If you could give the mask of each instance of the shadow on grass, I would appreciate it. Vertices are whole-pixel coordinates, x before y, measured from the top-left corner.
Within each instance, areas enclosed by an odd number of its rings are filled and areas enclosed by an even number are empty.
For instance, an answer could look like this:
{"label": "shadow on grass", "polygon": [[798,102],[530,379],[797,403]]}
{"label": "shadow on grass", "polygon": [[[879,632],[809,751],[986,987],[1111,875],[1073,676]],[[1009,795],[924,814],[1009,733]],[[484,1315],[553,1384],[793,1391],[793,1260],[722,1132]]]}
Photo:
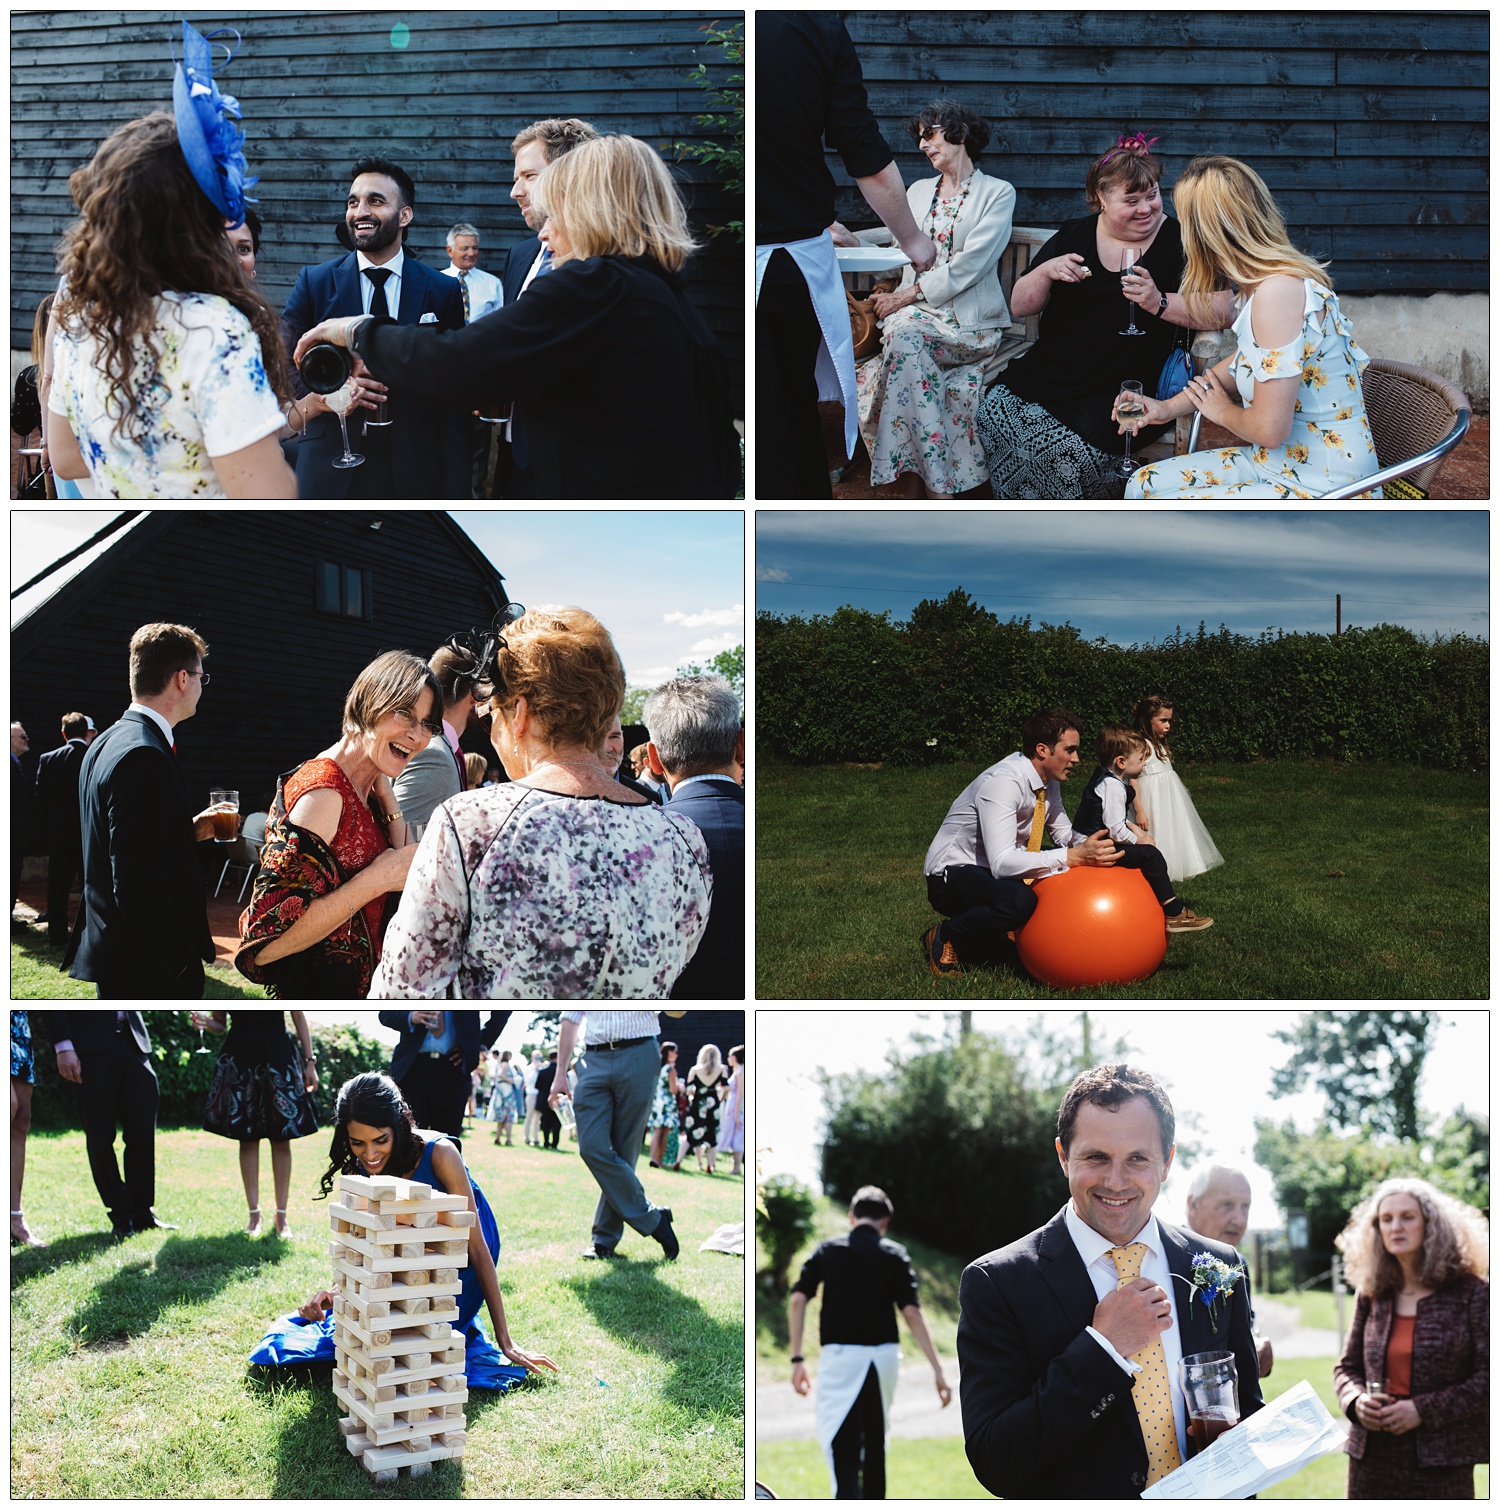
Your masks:
{"label": "shadow on grass", "polygon": [[128,1261],[91,1291],[87,1303],[73,1315],[69,1329],[87,1346],[139,1336],[149,1331],[165,1311],[183,1303],[201,1303],[255,1270],[279,1263],[290,1254],[285,1245],[238,1233],[224,1236],[183,1238],[169,1236],[156,1251]]}
{"label": "shadow on grass", "polygon": [[105,1231],[49,1240],[46,1249],[34,1249],[11,1246],[11,1289],[13,1294],[19,1291],[30,1281],[48,1275],[69,1264],[89,1262],[113,1246],[115,1241],[107,1228],[107,1218],[101,1211],[101,1219],[105,1224]]}
{"label": "shadow on grass", "polygon": [[[658,1264],[614,1263],[593,1267],[590,1273],[563,1277],[559,1282],[576,1293],[600,1327],[633,1349],[656,1352],[672,1367],[661,1394],[672,1404],[695,1411],[743,1412],[743,1324],[715,1319],[698,1301],[662,1281]],[[739,1360],[739,1396],[725,1390],[722,1369],[725,1358]]]}

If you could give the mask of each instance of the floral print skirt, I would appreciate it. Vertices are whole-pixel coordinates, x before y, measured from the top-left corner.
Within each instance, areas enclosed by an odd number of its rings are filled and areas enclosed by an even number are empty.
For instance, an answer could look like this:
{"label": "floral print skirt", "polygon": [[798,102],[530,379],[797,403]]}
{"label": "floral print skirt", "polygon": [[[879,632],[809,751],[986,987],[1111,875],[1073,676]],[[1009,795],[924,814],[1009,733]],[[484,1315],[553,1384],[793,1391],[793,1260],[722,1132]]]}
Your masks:
{"label": "floral print skirt", "polygon": [[257,1061],[226,1051],[221,1053],[216,1063],[203,1122],[205,1130],[236,1141],[288,1141],[317,1132],[320,1123],[316,1106],[304,1087],[302,1054],[298,1045],[289,1043],[290,1057],[278,1055],[276,1061]]}
{"label": "floral print skirt", "polygon": [[900,310],[884,320],[881,352],[858,365],[856,373],[860,430],[871,459],[871,484],[878,486],[893,482],[903,473],[916,472],[930,491],[951,496],[984,484],[989,478],[975,426],[976,413],[984,395],[985,363],[1004,338],[1002,328],[964,331],[949,310],[915,306]]}

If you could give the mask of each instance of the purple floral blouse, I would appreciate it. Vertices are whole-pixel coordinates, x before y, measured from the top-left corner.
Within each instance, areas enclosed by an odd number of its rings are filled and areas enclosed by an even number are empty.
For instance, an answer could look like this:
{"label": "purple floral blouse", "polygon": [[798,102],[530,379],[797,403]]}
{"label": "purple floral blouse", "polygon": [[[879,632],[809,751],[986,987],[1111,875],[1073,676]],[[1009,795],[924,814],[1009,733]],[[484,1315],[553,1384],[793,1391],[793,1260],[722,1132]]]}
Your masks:
{"label": "purple floral blouse", "polygon": [[711,899],[710,857],[700,831],[689,819],[654,804],[630,805],[506,784],[462,793],[435,809],[410,870],[397,912],[389,925],[369,999],[438,999],[453,993],[460,999],[666,999],[705,931]]}

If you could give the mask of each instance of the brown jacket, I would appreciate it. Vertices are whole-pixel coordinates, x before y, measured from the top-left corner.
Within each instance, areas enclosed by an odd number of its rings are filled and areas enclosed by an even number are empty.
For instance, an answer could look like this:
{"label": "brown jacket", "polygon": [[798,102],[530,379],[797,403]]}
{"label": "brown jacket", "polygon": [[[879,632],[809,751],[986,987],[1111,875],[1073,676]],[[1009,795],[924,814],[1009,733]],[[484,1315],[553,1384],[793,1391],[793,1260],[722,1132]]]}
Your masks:
{"label": "brown jacket", "polygon": [[[1418,1302],[1413,1334],[1412,1399],[1422,1419],[1416,1434],[1417,1461],[1421,1467],[1447,1467],[1489,1462],[1489,1318],[1487,1281],[1469,1276]],[[1353,1405],[1367,1378],[1386,1376],[1386,1353],[1394,1315],[1393,1296],[1373,1298],[1359,1296],[1344,1355],[1333,1371],[1340,1405],[1352,1423],[1346,1451],[1354,1458],[1363,1457],[1368,1433],[1354,1418]]]}

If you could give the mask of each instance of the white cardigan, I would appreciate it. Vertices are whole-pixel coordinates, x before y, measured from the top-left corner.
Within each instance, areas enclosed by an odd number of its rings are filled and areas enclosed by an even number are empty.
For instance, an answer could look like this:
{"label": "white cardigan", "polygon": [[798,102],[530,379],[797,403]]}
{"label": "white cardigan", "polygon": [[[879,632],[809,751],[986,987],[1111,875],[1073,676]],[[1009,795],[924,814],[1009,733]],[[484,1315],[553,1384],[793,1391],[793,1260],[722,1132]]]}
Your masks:
{"label": "white cardigan", "polygon": [[[975,167],[970,183],[969,192],[954,228],[952,259],[941,258],[936,266],[920,275],[922,298],[918,302],[932,307],[951,304],[959,325],[970,330],[1009,325],[1010,317],[998,276],[998,261],[1010,238],[1016,195],[1011,183],[990,176]],[[917,224],[922,227],[940,179],[934,177],[914,182],[907,190],[908,201]],[[909,264],[903,271],[901,289],[909,287],[917,278]]]}

